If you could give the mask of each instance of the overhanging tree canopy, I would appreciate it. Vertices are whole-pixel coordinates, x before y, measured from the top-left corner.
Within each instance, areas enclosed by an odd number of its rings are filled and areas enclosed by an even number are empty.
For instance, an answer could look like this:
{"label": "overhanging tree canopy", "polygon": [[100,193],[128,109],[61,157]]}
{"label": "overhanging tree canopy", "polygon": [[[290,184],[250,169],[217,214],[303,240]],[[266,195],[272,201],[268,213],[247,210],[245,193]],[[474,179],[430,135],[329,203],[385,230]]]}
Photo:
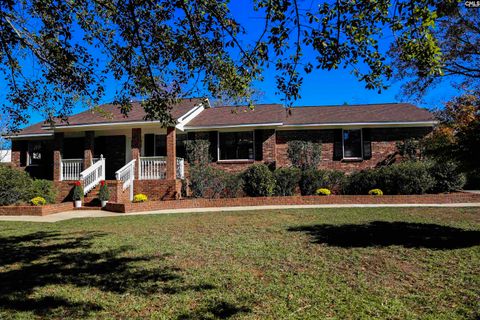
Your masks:
{"label": "overhanging tree canopy", "polygon": [[0,0],[0,68],[9,84],[5,109],[12,121],[12,130],[28,121],[28,109],[46,112],[53,123],[54,117],[66,118],[75,102],[83,101],[93,107],[102,97],[108,79],[113,78],[118,88],[116,100],[126,114],[131,107],[130,98],[143,98],[143,105],[150,119],[156,119],[166,124],[172,121],[167,108],[179,97],[191,95],[191,86],[201,88],[214,97],[226,95],[240,99],[248,98],[252,82],[261,78],[263,69],[273,65],[277,70],[277,87],[287,104],[298,98],[303,74],[311,72],[314,68],[325,69],[349,68],[369,89],[382,89],[392,74],[392,68],[380,43],[385,34],[394,34],[392,43],[402,54],[402,61],[420,63],[422,75],[441,74],[440,53],[434,29],[435,21],[458,12],[458,1],[381,0],[375,1],[313,1],[307,5],[296,0],[253,0],[244,4],[264,19],[264,27],[254,40],[246,41],[247,28],[238,22],[228,0],[153,0]]}

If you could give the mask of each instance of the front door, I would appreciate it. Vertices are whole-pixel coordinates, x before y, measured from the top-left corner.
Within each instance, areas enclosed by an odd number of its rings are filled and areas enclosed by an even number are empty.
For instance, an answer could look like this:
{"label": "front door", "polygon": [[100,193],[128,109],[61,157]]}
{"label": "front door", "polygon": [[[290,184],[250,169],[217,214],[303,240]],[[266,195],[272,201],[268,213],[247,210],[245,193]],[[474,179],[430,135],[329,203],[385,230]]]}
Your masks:
{"label": "front door", "polygon": [[115,180],[115,172],[121,168],[125,165],[126,151],[126,139],[124,135],[119,135],[117,136],[103,136],[95,138],[94,155],[95,158],[99,158],[101,154],[106,160],[106,180]]}

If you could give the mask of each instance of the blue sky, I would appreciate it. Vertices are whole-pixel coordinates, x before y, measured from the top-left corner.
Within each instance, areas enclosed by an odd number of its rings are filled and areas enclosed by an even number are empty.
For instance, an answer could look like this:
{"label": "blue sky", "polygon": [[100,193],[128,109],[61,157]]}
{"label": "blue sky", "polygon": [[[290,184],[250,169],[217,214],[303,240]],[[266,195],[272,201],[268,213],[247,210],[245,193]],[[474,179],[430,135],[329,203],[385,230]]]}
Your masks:
{"label": "blue sky", "polygon": [[[384,103],[395,102],[410,102],[400,96],[401,83],[392,82],[390,88],[379,94],[376,90],[369,90],[365,89],[364,83],[360,83],[350,72],[350,70],[341,69],[333,71],[315,70],[310,74],[304,76],[304,83],[301,89],[301,98],[294,103],[295,106],[316,105],[340,105],[345,103],[352,104]],[[243,40],[245,44],[255,40],[263,26],[261,15],[245,8],[251,8],[246,1],[232,1],[232,11],[240,23],[246,27],[248,34]],[[458,92],[445,80],[441,85],[430,91],[424,98],[424,102],[417,105],[428,108],[440,108],[443,102],[448,100]],[[264,82],[254,84],[263,94],[257,103],[268,103],[281,102],[281,96],[276,95],[275,80],[276,71],[272,68],[264,71]],[[111,80],[107,85],[107,90],[102,102],[110,102],[114,97],[117,84]],[[0,77],[0,99],[4,99],[7,83]],[[31,115],[30,124],[43,120],[41,114],[35,113]],[[384,48],[388,48],[388,35],[383,44]],[[80,106],[74,112],[85,110]],[[309,59],[307,51],[305,59]]]}

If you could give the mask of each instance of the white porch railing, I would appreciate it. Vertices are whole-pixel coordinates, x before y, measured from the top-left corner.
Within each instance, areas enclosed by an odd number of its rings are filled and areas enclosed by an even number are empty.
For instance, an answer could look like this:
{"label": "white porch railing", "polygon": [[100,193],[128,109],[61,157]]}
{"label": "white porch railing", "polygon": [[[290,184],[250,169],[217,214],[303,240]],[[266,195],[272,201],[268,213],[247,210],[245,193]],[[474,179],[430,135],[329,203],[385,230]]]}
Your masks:
{"label": "white porch railing", "polygon": [[139,174],[139,180],[161,179],[165,179],[166,175],[166,157],[159,156],[157,157],[140,157]]}
{"label": "white porch railing", "polygon": [[61,181],[76,180],[80,180],[80,173],[82,172],[83,164],[83,159],[62,159],[60,163],[61,168],[60,170],[61,174],[61,178],[60,176]]}
{"label": "white porch railing", "polygon": [[[156,157],[140,157],[139,174],[139,179],[142,180],[166,179],[166,157],[160,156]],[[177,166],[177,178],[182,179],[184,178],[184,158],[177,158],[176,164]]]}
{"label": "white porch railing", "polygon": [[130,188],[129,191],[130,201],[134,200],[133,199],[133,187],[135,175],[134,172],[135,164],[136,160],[134,159],[128,163],[120,169],[115,173],[116,177],[116,181],[117,180],[123,181],[122,190],[127,190],[125,189]]}
{"label": "white porch railing", "polygon": [[102,155],[99,160],[91,166],[86,169],[80,173],[80,180],[83,181],[84,189],[84,193],[85,195],[90,191],[103,180],[105,180],[105,159]]}

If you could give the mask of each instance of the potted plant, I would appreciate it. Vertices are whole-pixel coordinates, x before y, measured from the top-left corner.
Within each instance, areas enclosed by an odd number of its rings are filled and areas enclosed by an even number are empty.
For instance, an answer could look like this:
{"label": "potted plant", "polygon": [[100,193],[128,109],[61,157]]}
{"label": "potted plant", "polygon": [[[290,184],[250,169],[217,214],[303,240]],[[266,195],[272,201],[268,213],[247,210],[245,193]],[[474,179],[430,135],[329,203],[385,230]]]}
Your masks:
{"label": "potted plant", "polygon": [[100,184],[100,188],[98,196],[101,202],[101,207],[105,207],[108,202],[110,196],[108,187],[105,181],[101,181]]}
{"label": "potted plant", "polygon": [[80,181],[76,181],[74,186],[72,198],[73,198],[75,205],[76,208],[80,208],[82,205],[83,193],[83,189]]}

